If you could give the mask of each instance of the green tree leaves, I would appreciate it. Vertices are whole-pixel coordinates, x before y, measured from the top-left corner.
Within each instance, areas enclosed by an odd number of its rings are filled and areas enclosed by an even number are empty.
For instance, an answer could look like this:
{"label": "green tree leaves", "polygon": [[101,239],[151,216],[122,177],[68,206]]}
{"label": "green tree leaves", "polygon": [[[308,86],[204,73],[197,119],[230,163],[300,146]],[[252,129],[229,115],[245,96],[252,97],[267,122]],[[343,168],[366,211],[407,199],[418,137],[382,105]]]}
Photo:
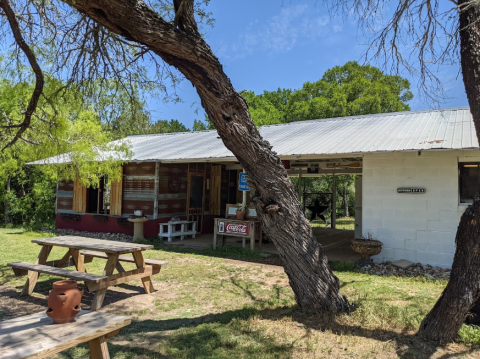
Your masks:
{"label": "green tree leaves", "polygon": [[270,124],[287,123],[295,121],[369,114],[404,111],[411,110],[407,102],[413,98],[408,80],[400,77],[388,75],[375,67],[367,65],[360,65],[356,62],[349,62],[344,65],[335,67],[326,71],[321,79],[316,82],[306,82],[299,90],[281,89],[272,92],[266,91],[260,95],[256,95],[252,92],[247,91],[242,94],[248,103],[251,115],[256,125],[260,126]]}

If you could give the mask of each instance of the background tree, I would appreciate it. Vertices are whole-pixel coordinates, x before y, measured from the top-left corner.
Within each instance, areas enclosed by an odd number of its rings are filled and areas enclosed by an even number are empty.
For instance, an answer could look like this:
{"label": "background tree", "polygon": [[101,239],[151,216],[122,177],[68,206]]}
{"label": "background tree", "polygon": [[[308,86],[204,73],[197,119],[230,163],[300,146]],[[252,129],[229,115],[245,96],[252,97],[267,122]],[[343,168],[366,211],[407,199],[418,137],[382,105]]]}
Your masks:
{"label": "background tree", "polygon": [[[50,96],[63,86],[63,82],[46,75],[44,90],[45,96],[39,99],[37,108],[30,122],[35,131],[25,131],[18,142],[0,152],[0,212],[4,214],[4,222],[19,225],[52,225],[54,221],[55,188],[59,179],[74,179],[79,171],[85,172],[84,181],[89,184],[98,184],[98,178],[106,173],[113,178],[119,175],[117,168],[129,154],[127,145],[109,145],[111,137],[101,130],[100,120],[96,112],[80,98],[77,90],[73,86],[60,97]],[[4,80],[0,82],[0,110],[10,122],[20,122],[23,116],[22,110],[27,104],[33,86],[26,82],[14,84],[10,81]],[[73,165],[42,166],[35,169],[25,163],[69,152]],[[91,160],[98,160],[99,152],[116,151],[122,158],[113,156],[100,163]],[[9,133],[1,132],[0,143],[9,142]]]}
{"label": "background tree", "polygon": [[[335,177],[337,193],[336,200],[336,212],[337,218],[344,217],[355,217],[355,187],[354,185],[355,175],[336,175]],[[333,177],[329,175],[325,175],[320,177],[303,177],[301,183],[301,193],[332,193],[333,189]],[[327,196],[322,196],[318,196],[321,204],[330,206],[324,212],[325,217],[327,218],[331,217],[331,199]],[[295,186],[298,188],[298,178],[294,177],[292,180]],[[307,218],[310,218],[310,210],[306,208],[306,214]],[[314,201],[316,197],[314,197],[309,200]]]}
{"label": "background tree", "polygon": [[408,80],[399,76],[393,76],[386,74],[376,67],[365,65],[360,65],[356,62],[348,62],[344,65],[335,67],[326,71],[319,81],[304,83],[301,89],[296,90],[288,89],[279,89],[271,92],[267,91],[257,96],[252,92],[245,92],[241,94],[247,100],[252,118],[257,126],[263,125],[315,119],[372,114],[405,111],[411,110],[407,103],[413,98]]}
{"label": "background tree", "polygon": [[[477,136],[480,142],[480,0],[452,0],[448,3],[437,0],[402,0],[398,1],[364,0],[331,0],[331,10],[342,12],[346,16],[356,15],[359,21],[359,28],[364,31],[371,46],[365,57],[374,59],[398,72],[404,69],[419,77],[418,83],[424,97],[435,102],[443,96],[442,81],[436,75],[440,66],[457,63],[461,64],[463,79]],[[456,249],[450,279],[444,291],[436,304],[420,325],[420,334],[427,339],[439,342],[446,342],[454,340],[469,310],[480,297],[480,187],[472,205],[466,209],[460,220],[456,236]],[[380,22],[387,25],[379,27]]]}
{"label": "background tree", "polygon": [[[55,222],[55,209],[56,183],[61,179],[70,179],[77,175],[71,171],[76,168],[89,177],[83,179],[94,186],[98,183],[98,179],[104,175],[112,176],[121,161],[114,159],[100,163],[93,161],[83,162],[84,157],[91,159],[97,155],[99,145],[102,150],[112,148],[107,142],[131,135],[188,131],[186,127],[176,120],[152,122],[149,112],[144,110],[143,105],[137,96],[132,100],[124,90],[113,93],[101,92],[95,96],[85,95],[72,85],[60,96],[50,97],[47,103],[44,96],[39,99],[38,108],[30,124],[35,131],[27,131],[17,143],[0,152],[0,211],[4,216],[0,223],[27,226],[38,229],[42,226],[53,226]],[[0,84],[0,108],[4,114],[14,121],[22,114],[18,112],[27,102],[33,87],[26,82],[14,84],[10,81],[4,79]],[[27,166],[25,163],[64,153],[70,153],[77,159],[73,166]],[[44,92],[46,96],[64,86],[64,82],[47,75]],[[128,159],[128,146],[116,146]],[[42,117],[35,117],[41,113]]]}
{"label": "background tree", "polygon": [[[50,47],[56,56],[50,56],[54,67],[70,70],[72,81],[80,77],[93,81],[112,74],[131,83],[148,81],[148,73],[135,74],[136,66],[143,57],[149,57],[153,63],[169,64],[179,71],[196,89],[203,107],[225,145],[235,156],[248,173],[251,186],[256,189],[256,195],[252,198],[266,234],[273,240],[282,259],[298,304],[304,310],[310,312],[337,312],[347,310],[348,302],[339,292],[339,282],[330,269],[323,247],[316,241],[308,221],[303,214],[294,188],[278,156],[271,149],[271,145],[261,137],[249,114],[246,102],[235,90],[215,55],[200,34],[195,16],[198,8],[193,0],[174,0],[170,21],[158,6],[154,9],[142,1],[120,0],[86,0],[41,2],[25,0],[14,4],[18,17],[12,9],[13,4],[8,0],[0,0],[0,6],[11,30],[38,44],[39,33],[56,45]],[[38,74],[39,67],[30,61],[34,73]],[[16,43],[24,44],[25,40],[15,35]],[[29,60],[28,52],[21,46]],[[32,98],[37,96],[34,90]]]}
{"label": "background tree", "polygon": [[[361,65],[353,61],[341,66],[337,66],[326,71],[320,80],[315,82],[307,82],[299,89],[279,89],[271,92],[265,91],[259,96],[250,91],[245,91],[240,94],[246,99],[254,123],[258,126],[324,118],[406,111],[410,110],[408,103],[413,97],[408,80],[399,76],[390,76],[374,66]],[[337,205],[338,215],[348,217],[354,213],[353,205],[355,197],[350,195],[354,190],[354,176],[336,176],[337,190]],[[331,192],[333,187],[331,175],[314,178],[304,178],[302,182],[303,192]],[[298,187],[298,181],[294,178],[294,184]],[[326,215],[331,215],[328,208]]]}

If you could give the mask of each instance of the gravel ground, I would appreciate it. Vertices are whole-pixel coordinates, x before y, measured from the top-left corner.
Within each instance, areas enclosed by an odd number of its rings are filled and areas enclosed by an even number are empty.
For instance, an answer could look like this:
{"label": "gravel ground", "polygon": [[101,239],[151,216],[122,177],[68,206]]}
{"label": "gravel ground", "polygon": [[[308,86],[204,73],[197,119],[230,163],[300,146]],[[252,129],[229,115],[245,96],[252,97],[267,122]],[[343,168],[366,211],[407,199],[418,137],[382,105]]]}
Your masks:
{"label": "gravel ground", "polygon": [[98,232],[78,231],[71,229],[56,229],[56,234],[59,235],[81,236],[85,237],[101,239],[118,241],[123,242],[133,242],[133,235],[129,234],[119,233],[104,233]]}
{"label": "gravel ground", "polygon": [[420,263],[417,263],[410,267],[406,269],[402,269],[394,266],[391,262],[384,262],[386,263],[375,264],[363,266],[360,270],[362,273],[383,276],[413,277],[420,277],[422,276],[434,280],[448,280],[450,276],[450,269],[446,268],[437,267],[429,265],[424,265]]}

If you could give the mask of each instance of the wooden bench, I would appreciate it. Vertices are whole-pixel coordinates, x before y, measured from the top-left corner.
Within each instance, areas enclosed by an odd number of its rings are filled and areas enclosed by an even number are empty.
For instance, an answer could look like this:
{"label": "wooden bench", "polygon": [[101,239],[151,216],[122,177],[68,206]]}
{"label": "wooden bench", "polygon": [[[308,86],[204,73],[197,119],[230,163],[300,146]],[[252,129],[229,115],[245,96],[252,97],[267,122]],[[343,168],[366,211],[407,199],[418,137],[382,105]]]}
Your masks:
{"label": "wooden bench", "polygon": [[[84,263],[89,263],[93,261],[93,258],[98,258],[107,259],[108,257],[105,253],[101,252],[91,251],[81,251],[80,254],[84,256]],[[161,267],[162,265],[166,265],[169,263],[165,261],[154,260],[150,259],[144,259],[146,265],[150,265],[154,267]],[[120,255],[118,258],[118,261],[128,262],[133,263],[135,263],[135,259],[132,257]]]}
{"label": "wooden bench", "polygon": [[[74,266],[75,264],[71,257],[66,260],[61,259],[59,260],[54,260],[46,262],[45,265],[48,266],[63,268],[66,267]],[[13,268],[13,269],[15,276],[23,276],[28,274],[28,270],[19,268]]]}
{"label": "wooden bench", "polygon": [[92,274],[84,272],[69,270],[64,269],[47,265],[34,264],[26,262],[15,262],[6,264],[14,269],[16,276],[27,275],[28,271],[33,271],[35,272],[49,274],[85,282],[98,283],[106,280],[107,276]]}
{"label": "wooden bench", "polygon": [[83,343],[88,342],[91,359],[106,359],[110,358],[107,346],[106,339],[118,334],[120,329],[130,324],[130,318],[106,313],[86,311],[82,310],[76,318],[74,322],[65,324],[52,324],[52,320],[43,312],[0,322],[0,358],[5,359],[36,358],[49,358],[55,354]]}
{"label": "wooden bench", "polygon": [[8,266],[22,270],[32,271],[38,273],[42,273],[54,275],[85,282],[87,289],[91,292],[96,291],[127,282],[133,280],[156,274],[160,272],[161,265],[142,267],[126,272],[123,268],[117,269],[119,273],[114,275],[108,276],[99,275],[53,267],[25,262],[15,262],[7,264]]}
{"label": "wooden bench", "polygon": [[[162,238],[167,238],[168,242],[172,242],[175,237],[180,237],[180,240],[184,240],[186,236],[192,236],[194,239],[197,233],[196,226],[197,223],[194,221],[171,221],[166,223],[159,223],[159,231],[158,236]],[[176,229],[177,224],[181,226],[181,228],[178,232]],[[167,230],[165,233],[165,226],[167,226]],[[187,228],[191,225],[191,229]]]}

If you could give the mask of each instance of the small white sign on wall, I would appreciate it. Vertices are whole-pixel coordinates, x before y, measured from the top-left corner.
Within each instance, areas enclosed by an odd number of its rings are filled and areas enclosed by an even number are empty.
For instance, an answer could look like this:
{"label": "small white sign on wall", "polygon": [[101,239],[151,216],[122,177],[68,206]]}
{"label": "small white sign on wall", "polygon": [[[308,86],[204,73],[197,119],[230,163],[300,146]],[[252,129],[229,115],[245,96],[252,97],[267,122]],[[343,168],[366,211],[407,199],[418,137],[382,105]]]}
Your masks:
{"label": "small white sign on wall", "polygon": [[397,188],[397,193],[406,194],[421,194],[426,193],[426,189],[421,187],[399,187],[401,188]]}

